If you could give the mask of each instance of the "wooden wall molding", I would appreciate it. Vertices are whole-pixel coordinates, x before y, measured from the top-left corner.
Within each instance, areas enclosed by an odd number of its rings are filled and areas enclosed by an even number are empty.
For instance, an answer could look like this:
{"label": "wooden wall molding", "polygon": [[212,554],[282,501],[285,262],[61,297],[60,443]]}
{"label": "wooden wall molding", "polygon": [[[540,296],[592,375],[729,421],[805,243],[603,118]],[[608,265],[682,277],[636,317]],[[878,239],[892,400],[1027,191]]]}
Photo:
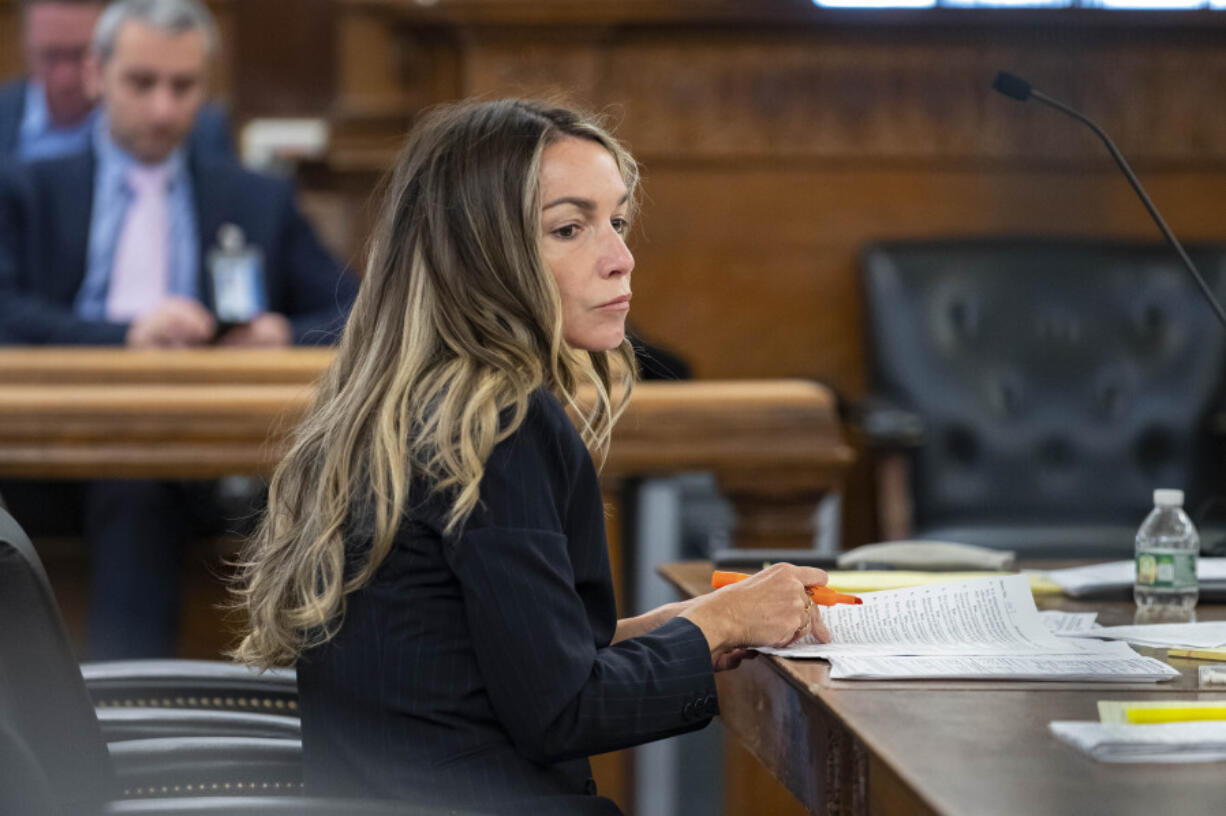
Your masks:
{"label": "wooden wall molding", "polygon": [[[425,6],[403,0],[342,0],[358,29],[395,19],[395,30],[408,41],[449,40],[445,50],[460,63],[458,93],[440,97],[507,94],[564,97],[613,114],[625,123],[622,134],[647,161],[845,159],[976,161],[1101,159],[1098,145],[1050,115],[1013,104],[988,89],[999,68],[1016,70],[1098,120],[1137,161],[1226,162],[1226,111],[1202,102],[1226,87],[1226,60],[1218,17],[1206,14],[1199,28],[1153,26],[1110,24],[1110,13],[1063,19],[1057,11],[1037,14],[1042,24],[1023,25],[1019,16],[936,11],[897,19],[933,19],[926,25],[848,23],[846,14],[832,18],[808,2],[738,3],[533,3],[451,0]],[[400,115],[421,96],[391,93],[364,76],[347,84],[339,102],[340,110],[375,113],[382,93],[388,115]],[[396,53],[385,44],[375,52]]]}

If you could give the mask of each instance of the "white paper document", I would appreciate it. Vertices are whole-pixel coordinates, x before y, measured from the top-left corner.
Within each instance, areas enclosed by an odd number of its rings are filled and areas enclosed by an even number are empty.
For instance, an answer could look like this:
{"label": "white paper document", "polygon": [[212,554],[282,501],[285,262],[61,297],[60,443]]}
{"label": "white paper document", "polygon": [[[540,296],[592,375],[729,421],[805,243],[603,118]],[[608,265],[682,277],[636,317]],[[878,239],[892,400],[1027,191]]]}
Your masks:
{"label": "white paper document", "polygon": [[[825,658],[831,662],[831,679],[1008,679],[1065,681],[1150,682],[1177,677],[1180,673],[1158,660],[1142,657],[1124,642],[1055,635],[1035,607],[1026,575],[1007,575],[863,594],[861,605],[838,605],[821,609],[833,642],[824,645],[809,637],[783,649],[760,648],[762,652],[793,658]],[[1082,630],[1081,634],[1096,635],[1091,616],[1050,617],[1055,626]]]}
{"label": "white paper document", "polygon": [[1214,648],[1226,646],[1226,621],[1207,621],[1205,622],[1132,625],[1104,627],[1077,633],[1081,636],[1126,641],[1134,644],[1162,648],[1176,647],[1193,648]]}
{"label": "white paper document", "polygon": [[1134,682],[1155,682],[1178,676],[1179,672],[1161,661],[1141,656],[1122,643],[1110,644],[1122,648],[1083,655],[1002,655],[986,656],[896,657],[840,656],[831,658],[831,679],[1001,679],[1047,681]]}
{"label": "white paper document", "polygon": [[1098,612],[1083,612],[1075,613],[1056,610],[1046,610],[1039,613],[1041,620],[1048,629],[1055,634],[1066,636],[1094,636],[1093,631],[1103,628],[1096,622]]}
{"label": "white paper document", "polygon": [[1226,721],[1203,721],[1138,725],[1081,721],[1053,721],[1048,726],[1057,738],[1102,762],[1155,762],[1178,763],[1219,761],[1226,760]]}
{"label": "white paper document", "polygon": [[822,615],[833,639],[826,645],[808,637],[782,649],[763,648],[758,651],[789,657],[823,658],[846,655],[898,656],[911,655],[999,655],[1084,653],[1095,648],[1091,643],[1055,636],[1040,619],[1026,576],[1015,574],[863,594],[863,605],[839,605],[822,608]]}
{"label": "white paper document", "polygon": [[[1133,585],[1135,578],[1135,561],[1124,560],[1073,568],[1048,571],[1042,574],[1062,588],[1066,594],[1075,597],[1109,589],[1124,589]],[[1199,558],[1197,564],[1197,575],[1199,583],[1203,586],[1226,583],[1226,558]]]}

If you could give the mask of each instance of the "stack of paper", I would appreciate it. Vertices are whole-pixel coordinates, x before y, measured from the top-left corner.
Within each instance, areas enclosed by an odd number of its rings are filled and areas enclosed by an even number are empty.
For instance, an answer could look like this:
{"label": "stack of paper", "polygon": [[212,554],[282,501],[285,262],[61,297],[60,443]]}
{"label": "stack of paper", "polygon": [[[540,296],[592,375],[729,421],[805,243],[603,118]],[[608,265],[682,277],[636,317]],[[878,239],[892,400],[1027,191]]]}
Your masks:
{"label": "stack of paper", "polygon": [[1226,760],[1226,721],[1206,721],[1135,725],[1086,721],[1056,721],[1049,724],[1050,729],[1057,738],[1102,762],[1202,762]]}
{"label": "stack of paper", "polygon": [[823,608],[822,613],[833,642],[823,645],[808,637],[784,649],[759,649],[769,653],[789,657],[822,658],[830,660],[832,679],[904,678],[987,678],[1041,680],[1090,680],[1108,682],[1150,682],[1178,676],[1178,672],[1160,661],[1138,655],[1126,644],[1054,635],[1038,613],[1025,575],[1009,575],[865,594],[862,606],[842,605]]}
{"label": "stack of paper", "polygon": [[1162,662],[1139,655],[1124,644],[1116,643],[1124,647],[1096,654],[930,657],[909,656],[897,657],[832,657],[831,679],[1002,679],[1036,681],[1133,682],[1156,682],[1168,679],[1179,674]]}
{"label": "stack of paper", "polygon": [[[1109,590],[1124,590],[1133,586],[1135,578],[1135,561],[1127,560],[1038,573],[1058,585],[1071,597],[1078,597]],[[1198,582],[1202,591],[1218,591],[1226,589],[1226,558],[1199,558],[1197,565]]]}
{"label": "stack of paper", "polygon": [[1094,632],[1103,628],[1096,622],[1098,612],[1085,612],[1075,613],[1056,610],[1047,610],[1039,613],[1042,621],[1053,634],[1069,636],[1098,636]]}
{"label": "stack of paper", "polygon": [[1206,622],[1153,624],[1100,627],[1075,634],[1124,641],[1138,645],[1160,648],[1182,647],[1195,648],[1211,648],[1226,646],[1226,621],[1210,621]]}

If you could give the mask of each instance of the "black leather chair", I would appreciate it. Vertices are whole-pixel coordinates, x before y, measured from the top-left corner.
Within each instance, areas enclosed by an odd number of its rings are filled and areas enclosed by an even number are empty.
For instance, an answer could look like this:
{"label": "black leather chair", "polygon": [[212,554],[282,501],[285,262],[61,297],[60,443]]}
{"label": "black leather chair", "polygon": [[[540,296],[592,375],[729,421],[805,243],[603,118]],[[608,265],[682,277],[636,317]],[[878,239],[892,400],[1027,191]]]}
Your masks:
{"label": "black leather chair", "polygon": [[216,661],[167,659],[100,661],[81,664],[81,671],[107,741],[169,735],[285,737],[298,738],[300,731],[297,706],[296,673],[291,669],[275,669],[260,673],[238,665]]}
{"label": "black leather chair", "polygon": [[[160,700],[197,699],[195,707],[183,709],[140,706],[130,697],[131,706],[99,709],[114,738],[108,743],[80,668],[72,654],[50,586],[28,538],[8,513],[0,509],[0,759],[5,769],[0,775],[0,811],[31,816],[46,814],[143,813],[279,813],[379,815],[455,813],[406,803],[312,799],[301,796],[301,748],[295,715],[245,711],[210,710],[211,705],[224,710],[228,697],[258,701],[258,708],[276,710],[276,694],[292,697],[292,673],[275,673],[264,681],[241,668],[201,663],[195,675],[175,661],[162,662],[162,672],[140,671],[139,661],[125,669],[122,664],[101,664],[95,675],[100,697],[124,688],[129,695],[156,688]],[[188,678],[186,685],[177,688],[171,677]]]}
{"label": "black leather chair", "polygon": [[[1214,426],[1226,364],[1226,333],[1173,253],[1163,245],[1084,240],[1014,238],[891,242],[869,246],[861,256],[872,396],[859,420],[869,444],[877,450],[884,537],[948,540],[1015,550],[1024,556],[1131,556],[1135,530],[1151,507],[1154,487],[1184,488],[1192,512],[1221,491],[1222,447]],[[1217,247],[1198,247],[1191,254],[1217,291],[1226,277],[1226,252]],[[1201,539],[1213,539],[1219,529],[1209,525]]]}

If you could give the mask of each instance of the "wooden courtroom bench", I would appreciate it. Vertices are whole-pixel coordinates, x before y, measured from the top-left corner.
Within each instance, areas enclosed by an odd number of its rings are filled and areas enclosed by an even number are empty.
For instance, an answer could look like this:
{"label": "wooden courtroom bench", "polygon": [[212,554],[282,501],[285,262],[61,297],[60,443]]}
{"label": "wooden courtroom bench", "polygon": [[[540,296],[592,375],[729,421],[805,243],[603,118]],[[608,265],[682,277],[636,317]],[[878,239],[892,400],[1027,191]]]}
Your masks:
{"label": "wooden courtroom bench", "polygon": [[[208,478],[231,474],[268,474],[281,455],[286,434],[312,397],[311,383],[331,358],[331,351],[308,349],[265,351],[210,350],[151,352],[104,349],[8,349],[0,350],[0,476],[42,478],[140,477]],[[801,381],[766,381],[641,383],[618,426],[602,476],[607,486],[630,477],[698,470],[712,470],[737,509],[743,546],[807,546],[812,540],[812,510],[823,493],[838,490],[854,455],[841,437],[831,394],[818,384]]]}

